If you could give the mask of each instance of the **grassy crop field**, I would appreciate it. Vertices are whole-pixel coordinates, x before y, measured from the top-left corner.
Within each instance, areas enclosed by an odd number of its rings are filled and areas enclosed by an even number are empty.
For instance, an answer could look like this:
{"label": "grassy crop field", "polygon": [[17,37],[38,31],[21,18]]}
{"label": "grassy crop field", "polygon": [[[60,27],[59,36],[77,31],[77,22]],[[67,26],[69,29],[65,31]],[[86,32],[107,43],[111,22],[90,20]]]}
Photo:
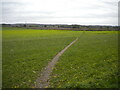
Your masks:
{"label": "grassy crop field", "polygon": [[85,32],[85,34],[81,37],[80,37],[78,41],[62,55],[59,61],[54,69],[50,79],[51,85],[50,87],[65,88],[118,88],[118,79],[119,75],[118,70],[118,33],[114,32],[104,31],[95,31],[91,32]]}
{"label": "grassy crop field", "polygon": [[3,53],[2,51],[3,57],[2,56],[3,60],[3,68],[3,87],[9,88],[13,87],[14,88],[22,88],[31,87],[31,84],[33,84],[42,68],[47,65],[50,60],[60,51],[76,38],[80,33],[75,32],[71,31],[67,31],[47,30],[34,30],[30,29],[12,28],[3,28]]}
{"label": "grassy crop field", "polygon": [[3,47],[2,56],[2,61],[3,77],[2,75],[3,80],[2,87],[5,88],[28,88],[32,87],[32,85],[36,83],[35,81],[37,78],[42,69],[43,68],[48,64],[55,55],[69,44],[78,37],[79,37],[78,41],[69,48],[60,58],[60,59],[53,70],[50,80],[50,86],[48,87],[61,88],[89,88],[93,87],[114,88],[118,87],[118,75],[119,77],[118,68],[118,35],[117,31],[80,31],[58,30],[38,30],[19,28],[10,28],[4,27],[2,33],[3,38],[2,45],[3,43],[2,49]]}

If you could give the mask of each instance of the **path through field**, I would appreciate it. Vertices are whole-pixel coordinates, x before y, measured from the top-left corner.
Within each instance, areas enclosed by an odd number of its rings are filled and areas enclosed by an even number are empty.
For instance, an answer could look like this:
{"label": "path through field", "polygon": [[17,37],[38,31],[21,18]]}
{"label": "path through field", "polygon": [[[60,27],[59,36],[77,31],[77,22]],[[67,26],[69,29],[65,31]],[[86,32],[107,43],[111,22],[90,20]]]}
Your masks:
{"label": "path through field", "polygon": [[43,70],[41,73],[41,76],[37,78],[39,79],[36,80],[35,88],[44,88],[49,86],[49,81],[48,81],[50,77],[50,75],[52,71],[52,70],[59,59],[60,56],[73,44],[79,39],[77,38],[73,41],[61,51],[54,57],[50,63],[48,63],[48,64]]}

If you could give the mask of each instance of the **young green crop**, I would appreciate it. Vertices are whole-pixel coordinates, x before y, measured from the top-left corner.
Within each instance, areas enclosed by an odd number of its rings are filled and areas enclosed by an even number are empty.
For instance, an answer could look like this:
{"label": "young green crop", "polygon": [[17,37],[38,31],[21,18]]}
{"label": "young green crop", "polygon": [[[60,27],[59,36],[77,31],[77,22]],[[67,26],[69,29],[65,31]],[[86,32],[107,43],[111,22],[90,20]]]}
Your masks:
{"label": "young green crop", "polygon": [[3,72],[3,88],[12,88],[10,87],[17,88],[28,88],[32,87],[33,84],[36,83],[35,81],[43,67],[45,67],[52,58],[60,51],[76,38],[80,33],[72,31],[53,30],[38,30],[15,28],[3,28],[3,53],[2,51],[3,58],[3,62],[2,66]]}
{"label": "young green crop", "polygon": [[79,40],[68,49],[62,56],[58,62],[51,76],[50,83],[51,87],[56,87],[54,88],[63,87],[67,88],[78,87],[117,87],[117,80],[118,74],[117,69],[118,71],[117,64],[118,57],[117,54],[117,33],[114,31],[80,31],[58,30],[37,30],[21,28],[16,28],[4,27],[3,30],[3,50],[2,54],[3,58],[2,62],[3,62],[2,66],[3,72],[3,88],[30,88],[35,82],[40,72],[51,60],[55,55],[75,39],[75,38],[80,36]]}
{"label": "young green crop", "polygon": [[51,73],[50,86],[48,87],[59,88],[118,88],[118,75],[119,77],[118,68],[118,34],[117,32],[101,31],[86,31],[79,39],[76,43],[69,48],[61,57],[59,61],[54,69],[52,75]]}

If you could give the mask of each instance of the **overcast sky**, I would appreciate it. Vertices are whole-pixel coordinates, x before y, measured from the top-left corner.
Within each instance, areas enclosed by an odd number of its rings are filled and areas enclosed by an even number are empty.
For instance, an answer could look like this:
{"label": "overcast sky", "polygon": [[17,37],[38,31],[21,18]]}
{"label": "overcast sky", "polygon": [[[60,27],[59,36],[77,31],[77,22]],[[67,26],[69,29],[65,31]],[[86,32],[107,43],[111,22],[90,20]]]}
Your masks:
{"label": "overcast sky", "polygon": [[31,23],[50,24],[73,24],[90,25],[118,25],[118,1],[120,0],[2,0],[2,23]]}

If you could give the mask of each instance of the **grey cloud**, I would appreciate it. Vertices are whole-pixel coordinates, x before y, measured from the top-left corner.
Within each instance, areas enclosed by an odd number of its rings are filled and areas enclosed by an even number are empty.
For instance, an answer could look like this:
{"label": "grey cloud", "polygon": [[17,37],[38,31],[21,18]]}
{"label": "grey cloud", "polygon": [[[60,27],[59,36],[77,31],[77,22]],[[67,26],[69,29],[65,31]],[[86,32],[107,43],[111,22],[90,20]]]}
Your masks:
{"label": "grey cloud", "polygon": [[2,2],[3,7],[5,5],[10,5],[8,6],[13,5],[23,5],[23,3],[17,2]]}
{"label": "grey cloud", "polygon": [[[67,15],[65,17],[63,12],[63,16],[59,16],[55,15],[56,12],[60,12],[58,11],[40,11],[39,9],[34,11],[35,10],[30,11],[32,10],[24,10],[24,6],[29,4],[22,2],[18,1],[20,2],[18,2],[14,0],[13,1],[11,0],[11,3],[10,1],[4,2],[2,2],[2,4],[3,22],[15,23],[16,22],[38,22],[42,23],[46,22],[51,23],[55,22],[58,23],[56,22],[63,23],[73,23],[71,22],[75,23],[75,22],[75,20],[80,19],[86,19],[83,21],[76,21],[76,23],[80,22],[85,24],[90,23],[92,24],[96,22],[96,23],[101,24],[99,23],[108,24],[106,23],[116,24],[116,21],[113,19],[110,18],[117,18],[117,11],[115,10],[117,6],[116,2],[109,2],[104,0],[100,1],[101,3],[102,4],[92,5],[84,5],[82,8],[78,6],[79,7],[75,7],[68,9],[62,10],[65,12],[71,11],[70,12],[77,10],[75,11],[78,12],[81,10],[83,10],[87,12],[87,11],[98,10],[102,10],[107,12],[105,13],[98,14],[94,12],[89,14],[88,12],[88,14],[84,14],[84,13],[81,15],[76,16],[76,15],[71,16]],[[89,21],[88,23],[87,19],[96,19],[100,22],[93,21]],[[73,19],[74,21],[70,21],[68,22],[65,20],[70,20],[68,19]],[[99,21],[99,19],[104,19],[104,21]]]}
{"label": "grey cloud", "polygon": [[117,6],[118,4],[118,0],[111,1],[101,0],[100,0],[102,3],[107,4],[113,6]]}

